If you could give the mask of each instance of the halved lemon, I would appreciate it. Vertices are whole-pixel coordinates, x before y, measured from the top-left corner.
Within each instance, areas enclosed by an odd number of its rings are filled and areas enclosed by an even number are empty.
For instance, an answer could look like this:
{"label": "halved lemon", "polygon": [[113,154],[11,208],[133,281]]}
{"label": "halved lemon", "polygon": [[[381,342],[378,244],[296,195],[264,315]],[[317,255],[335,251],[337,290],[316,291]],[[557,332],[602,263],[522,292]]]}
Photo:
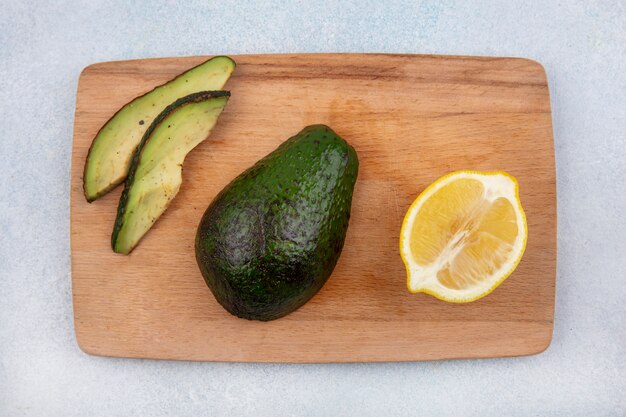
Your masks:
{"label": "halved lemon", "polygon": [[408,209],[402,225],[400,236],[400,252],[407,269],[407,284],[409,291],[427,293],[445,301],[462,303],[476,300],[490,293],[512,273],[522,258],[527,240],[527,227],[526,218],[519,197],[519,188],[516,179],[506,172],[457,171],[441,177],[422,192]]}

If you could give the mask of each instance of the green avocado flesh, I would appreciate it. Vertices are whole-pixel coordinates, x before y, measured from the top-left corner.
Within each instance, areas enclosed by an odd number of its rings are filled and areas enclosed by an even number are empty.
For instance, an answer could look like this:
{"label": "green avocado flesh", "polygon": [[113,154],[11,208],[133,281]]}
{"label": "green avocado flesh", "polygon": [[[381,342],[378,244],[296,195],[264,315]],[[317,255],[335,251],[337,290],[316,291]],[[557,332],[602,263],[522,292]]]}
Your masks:
{"label": "green avocado flesh", "polygon": [[207,91],[192,94],[177,100],[163,111],[151,124],[140,142],[132,159],[124,190],[120,199],[117,216],[112,237],[112,247],[115,252],[127,254],[132,250],[165,210],[176,195],[182,183],[182,164],[187,154],[196,146],[207,138],[228,100],[229,93],[225,91]]}
{"label": "green avocado flesh", "polygon": [[299,308],[318,292],[330,276],[339,258],[347,231],[353,192],[358,172],[358,158],[354,149],[327,126],[313,125],[304,129],[235,179],[220,192],[205,212],[198,227],[195,246],[197,263],[207,284],[220,304],[229,312],[239,317],[265,321],[279,318]]}
{"label": "green avocado flesh", "polygon": [[223,56],[217,56],[191,69],[168,82],[133,100],[120,109],[101,129],[94,139],[88,154],[83,175],[83,186],[86,199],[90,202],[100,197],[124,181],[130,167],[132,157],[137,146],[148,127],[165,107],[179,98],[198,91],[219,90],[223,87],[235,68],[235,62],[230,58]]}

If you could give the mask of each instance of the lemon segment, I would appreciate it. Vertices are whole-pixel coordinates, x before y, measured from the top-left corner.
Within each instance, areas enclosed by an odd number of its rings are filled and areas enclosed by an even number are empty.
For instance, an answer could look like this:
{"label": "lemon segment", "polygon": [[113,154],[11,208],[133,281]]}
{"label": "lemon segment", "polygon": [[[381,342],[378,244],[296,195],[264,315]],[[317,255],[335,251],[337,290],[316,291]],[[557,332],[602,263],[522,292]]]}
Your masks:
{"label": "lemon segment", "polygon": [[518,184],[514,177],[504,172],[457,171],[440,178],[428,187],[411,205],[404,219],[400,235],[400,252],[407,269],[407,287],[412,292],[424,292],[446,301],[457,302],[470,302],[487,295],[512,273],[522,257],[527,242],[527,227],[525,215],[519,199]]}

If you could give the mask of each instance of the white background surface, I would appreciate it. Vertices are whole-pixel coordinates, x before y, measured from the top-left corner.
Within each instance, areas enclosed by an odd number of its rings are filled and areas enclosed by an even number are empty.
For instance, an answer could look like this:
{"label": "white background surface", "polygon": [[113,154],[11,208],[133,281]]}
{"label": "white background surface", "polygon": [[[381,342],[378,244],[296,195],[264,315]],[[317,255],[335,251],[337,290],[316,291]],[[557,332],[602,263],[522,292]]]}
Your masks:
{"label": "white background surface", "polygon": [[[626,3],[622,1],[540,1],[506,2],[431,1],[393,2],[376,0],[317,3],[313,1],[172,1],[155,3],[135,1],[38,2],[0,0],[0,416],[163,416],[167,415],[234,416],[626,416],[626,194]],[[551,347],[541,355],[521,358],[419,363],[319,365],[277,365],[174,362],[93,357],[80,352],[75,342],[72,320],[69,237],[69,175],[76,86],[79,73],[87,65],[98,61],[167,56],[283,52],[383,52],[515,56],[533,58],[545,65],[550,84],[558,178],[558,274],[554,338]]]}

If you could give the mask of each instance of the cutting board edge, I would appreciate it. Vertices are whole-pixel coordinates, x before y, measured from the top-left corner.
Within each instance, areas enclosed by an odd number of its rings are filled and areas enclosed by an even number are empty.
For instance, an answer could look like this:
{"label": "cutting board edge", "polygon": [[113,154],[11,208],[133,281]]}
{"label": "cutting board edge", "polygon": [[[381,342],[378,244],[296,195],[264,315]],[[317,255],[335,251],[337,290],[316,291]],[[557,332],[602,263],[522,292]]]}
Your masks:
{"label": "cutting board edge", "polygon": [[[228,363],[291,364],[329,364],[372,363],[429,362],[444,360],[460,360],[506,358],[514,358],[539,355],[545,352],[552,344],[554,332],[554,320],[540,320],[531,322],[543,326],[544,332],[541,343],[537,343],[534,349],[528,349],[520,348],[512,352],[504,353],[498,353],[447,355],[443,354],[425,355],[421,353],[399,357],[389,357],[375,356],[364,358],[358,358],[343,356],[330,359],[326,358],[308,359],[293,356],[288,359],[277,357],[280,355],[269,355],[259,358],[257,353],[257,359],[251,359],[246,355],[230,358],[215,358],[215,355],[209,355],[205,357],[201,355],[191,358],[187,355],[181,355],[120,353],[114,352],[106,348],[102,349],[96,345],[92,346],[82,337],[86,334],[76,329],[75,334],[77,345],[82,352],[91,356],[134,359],[200,362]],[[74,322],[76,326],[76,317]]]}
{"label": "cutting board edge", "polygon": [[525,62],[530,65],[536,67],[545,76],[547,72],[544,65],[538,60],[533,58],[513,56],[496,56],[480,55],[474,56],[470,55],[450,54],[435,54],[401,53],[367,52],[337,52],[303,53],[293,52],[291,53],[281,53],[273,54],[269,53],[253,54],[221,54],[189,55],[127,59],[100,61],[86,65],[79,73],[79,80],[86,74],[102,66],[143,62],[150,61],[154,62],[159,61],[167,61],[183,59],[198,60],[200,61],[219,56],[254,57],[268,57],[272,56],[287,57],[320,56],[373,56],[396,57],[419,57],[433,59],[442,59],[465,60],[482,61],[507,60]]}

